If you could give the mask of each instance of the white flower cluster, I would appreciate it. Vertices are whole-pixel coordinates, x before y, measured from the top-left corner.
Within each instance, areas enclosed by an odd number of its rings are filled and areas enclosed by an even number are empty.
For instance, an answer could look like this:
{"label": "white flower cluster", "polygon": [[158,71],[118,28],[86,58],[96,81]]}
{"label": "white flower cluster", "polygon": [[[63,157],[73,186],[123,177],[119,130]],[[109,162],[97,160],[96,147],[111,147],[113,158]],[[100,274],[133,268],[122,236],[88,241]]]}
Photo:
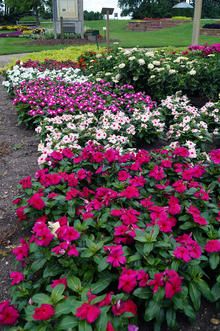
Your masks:
{"label": "white flower cluster", "polygon": [[[208,142],[212,142],[216,137],[220,137],[220,103],[215,104],[211,103],[207,103],[205,106],[200,109],[190,105],[187,96],[177,96],[171,96],[166,99],[162,101],[161,105],[164,110],[164,116],[169,119],[169,128],[167,134],[167,140],[174,142],[176,139],[180,144],[185,145],[190,149],[190,155],[192,158],[196,157],[196,150],[200,148],[204,143]],[[160,111],[162,112],[162,108]]]}
{"label": "white flower cluster", "polygon": [[64,68],[60,70],[51,70],[47,69],[44,71],[40,71],[36,68],[27,68],[22,66],[16,65],[12,68],[13,69],[7,71],[6,74],[6,79],[2,84],[7,88],[8,92],[12,91],[14,87],[18,86],[21,82],[26,81],[42,78],[42,79],[47,78],[54,80],[58,79],[63,80],[67,82],[84,82],[88,80],[88,78],[82,75],[82,73],[80,69],[76,68]]}
{"label": "white flower cluster", "polygon": [[161,116],[157,110],[150,110],[147,108],[142,110],[138,109],[129,114],[127,114],[121,110],[114,114],[111,110],[104,111],[103,114],[83,113],[71,115],[66,114],[52,118],[45,118],[41,123],[41,125],[36,128],[36,132],[40,134],[41,140],[37,150],[42,153],[38,160],[39,165],[46,162],[47,156],[54,150],[59,150],[67,147],[75,149],[83,148],[90,140],[94,143],[103,145],[107,148],[113,147],[121,151],[128,149],[135,148],[135,138],[140,137],[147,141],[151,141],[155,138],[161,136],[164,130],[165,124],[160,118]]}
{"label": "white flower cluster", "polygon": [[[143,50],[135,48],[127,50],[119,48],[117,50],[113,55],[115,56],[109,55],[105,58],[107,62],[112,61],[112,67],[108,66],[108,72],[106,72],[104,67],[100,66],[99,70],[94,73],[95,78],[97,81],[104,78],[117,83],[120,82],[121,78],[125,76],[127,69],[130,75],[133,74],[132,80],[136,82],[143,73],[144,68],[148,68],[150,72],[146,77],[150,84],[153,84],[159,81],[164,81],[164,75],[168,76],[181,75],[185,75],[191,77],[196,75],[204,64],[200,59],[195,58],[192,60],[190,56],[174,55],[169,55],[161,50],[151,51],[146,52]],[[87,68],[93,70],[95,61],[93,59],[91,64]],[[102,62],[105,55],[99,56],[97,54],[96,59],[102,58]]]}

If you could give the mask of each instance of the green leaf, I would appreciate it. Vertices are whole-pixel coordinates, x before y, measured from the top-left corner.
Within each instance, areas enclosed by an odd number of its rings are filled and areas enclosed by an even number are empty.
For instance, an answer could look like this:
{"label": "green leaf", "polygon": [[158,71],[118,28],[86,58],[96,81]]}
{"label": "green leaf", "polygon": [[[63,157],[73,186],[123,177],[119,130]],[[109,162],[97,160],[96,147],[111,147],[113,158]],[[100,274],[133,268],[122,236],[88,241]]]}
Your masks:
{"label": "green leaf", "polygon": [[93,294],[98,294],[108,287],[111,282],[111,281],[110,277],[109,279],[105,279],[100,281],[96,283],[91,286],[91,290]]}
{"label": "green leaf", "polygon": [[102,259],[101,260],[98,266],[98,271],[101,272],[108,268],[109,264],[107,262],[105,257]]}
{"label": "green leaf", "polygon": [[92,331],[92,326],[89,324],[84,320],[79,322],[79,326],[78,330],[81,331]]}
{"label": "green leaf", "polygon": [[32,271],[35,272],[39,270],[44,266],[47,261],[46,259],[39,259],[32,263],[31,268]]}
{"label": "green leaf", "polygon": [[213,294],[212,293],[208,285],[204,280],[201,279],[197,281],[196,284],[198,284],[199,289],[202,294],[205,298],[211,302],[215,301],[214,300]]}
{"label": "green leaf", "polygon": [[70,297],[66,299],[65,298],[63,302],[57,304],[56,307],[56,316],[64,315],[67,314],[75,312],[76,308],[78,308],[81,304],[81,302],[74,299],[74,297]]}
{"label": "green leaf", "polygon": [[50,304],[52,303],[51,299],[48,295],[41,293],[37,293],[39,294],[35,294],[32,298],[33,301],[38,304],[42,304],[47,303],[45,304]]}
{"label": "green leaf", "polygon": [[52,292],[51,297],[53,303],[56,303],[60,301],[64,298],[63,293],[65,289],[65,285],[64,284],[61,284],[57,285],[57,286],[53,288]]}
{"label": "green leaf", "polygon": [[220,284],[218,283],[216,283],[213,287],[211,291],[214,297],[215,301],[219,300],[220,298]]}
{"label": "green leaf", "polygon": [[151,289],[147,287],[143,288],[138,288],[133,292],[133,296],[134,295],[139,298],[143,299],[147,299],[150,298],[150,297],[152,293]]}
{"label": "green leaf", "polygon": [[196,227],[194,226],[196,225],[191,222],[187,222],[183,224],[179,227],[181,230],[186,230]]}
{"label": "green leaf", "polygon": [[58,276],[56,275],[60,274],[60,270],[61,272],[59,265],[55,266],[54,265],[51,265],[47,266],[44,270],[43,274],[43,278]]}
{"label": "green leaf", "polygon": [[67,316],[63,318],[60,322],[57,327],[58,327],[58,330],[66,330],[76,327],[78,325],[78,321],[75,317],[71,316]]}
{"label": "green leaf", "polygon": [[148,243],[144,244],[143,252],[145,256],[146,255],[147,255],[153,250],[154,246],[152,243]]}
{"label": "green leaf", "polygon": [[175,327],[176,323],[176,311],[173,309],[171,308],[167,310],[166,313],[166,319],[168,327],[172,329]]}
{"label": "green leaf", "polygon": [[193,309],[189,304],[185,304],[184,307],[184,312],[186,315],[187,316],[191,319],[195,319],[196,315]]}
{"label": "green leaf", "polygon": [[211,269],[215,270],[219,264],[220,260],[220,258],[219,254],[215,253],[212,253],[209,258],[209,263],[211,267]]}
{"label": "green leaf", "polygon": [[200,309],[201,301],[201,294],[199,290],[197,285],[193,282],[192,281],[189,285],[189,294],[192,302],[195,309],[196,310],[198,311]]}
{"label": "green leaf", "polygon": [[140,230],[136,230],[136,235],[134,239],[139,242],[145,243],[149,240],[146,238],[146,236],[145,232],[144,232]]}
{"label": "green leaf", "polygon": [[99,317],[99,318],[96,323],[97,329],[97,331],[102,331],[106,330],[107,325],[108,321],[108,319],[107,314],[102,312],[100,316]]}
{"label": "green leaf", "polygon": [[69,276],[67,279],[67,283],[68,287],[74,291],[75,292],[80,292],[82,288],[80,279],[74,276]]}
{"label": "green leaf", "polygon": [[159,315],[160,311],[160,306],[156,301],[155,303],[152,299],[152,301],[150,301],[145,311],[145,321],[150,321],[157,317]]}

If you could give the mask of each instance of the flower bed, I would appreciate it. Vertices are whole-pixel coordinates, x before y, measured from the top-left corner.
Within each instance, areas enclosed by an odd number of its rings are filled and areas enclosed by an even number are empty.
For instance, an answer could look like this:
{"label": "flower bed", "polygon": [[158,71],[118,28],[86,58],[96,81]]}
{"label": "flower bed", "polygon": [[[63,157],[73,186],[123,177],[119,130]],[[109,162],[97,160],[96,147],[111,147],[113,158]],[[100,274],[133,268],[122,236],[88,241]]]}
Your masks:
{"label": "flower bed", "polygon": [[209,47],[210,51],[208,57],[203,57],[204,51],[193,52],[187,51],[182,54],[168,54],[163,51],[146,51],[135,49],[130,50],[118,49],[114,49],[108,53],[92,54],[86,53],[79,58],[80,63],[84,65],[86,74],[92,75],[94,80],[104,79],[121,84],[128,83],[133,85],[136,90],[146,91],[153,99],[160,100],[181,90],[185,94],[189,96],[204,96],[209,99],[218,100],[220,80],[219,72],[219,47],[215,46]]}
{"label": "flower bed", "polygon": [[21,64],[16,65],[10,70],[6,71],[6,80],[2,83],[7,89],[9,93],[13,93],[15,88],[18,87],[22,83],[42,79],[48,78],[52,80],[61,80],[67,82],[82,82],[87,81],[87,77],[83,76],[82,72],[75,63],[71,62],[64,63],[60,63],[55,61],[48,61],[42,64],[37,61],[29,61],[23,65],[19,65]]}
{"label": "flower bed", "polygon": [[[199,308],[203,296],[214,303],[219,297],[219,277],[210,279],[207,274],[218,275],[220,243],[218,234],[219,224],[218,202],[219,174],[219,150],[210,154],[212,162],[207,165],[193,165],[189,162],[187,148],[176,148],[171,152],[163,150],[150,154],[144,151],[122,155],[117,151],[112,149],[105,151],[90,144],[79,154],[73,154],[70,149],[65,149],[60,153],[52,153],[50,159],[50,167],[36,172],[36,179],[26,178],[20,181],[23,192],[14,202],[17,206],[17,215],[22,222],[33,229],[30,241],[22,240],[20,246],[13,250],[17,260],[23,263],[22,273],[11,274],[13,288],[13,300],[21,314],[19,325],[26,328],[52,330],[56,324],[56,330],[65,330],[69,327],[92,330],[126,330],[129,324],[137,324],[137,313],[143,312],[146,321],[154,320],[158,329],[165,317],[170,328],[175,325],[177,311],[179,311],[192,319]],[[1,307],[3,319],[9,309],[5,302]],[[18,319],[16,314],[13,323]]]}
{"label": "flower bed", "polygon": [[[40,135],[40,141],[39,149],[41,153],[39,164],[44,163],[50,151],[63,148],[69,145],[73,148],[80,149],[90,140],[108,147],[117,148],[121,151],[131,148],[136,148],[137,144],[141,147],[145,146],[159,139],[164,141],[163,144],[182,144],[190,149],[191,158],[201,157],[201,153],[211,148],[207,145],[216,143],[220,137],[220,103],[209,103],[201,109],[191,106],[187,97],[175,96],[169,97],[157,107],[145,93],[135,93],[133,87],[128,85],[120,87],[109,83],[101,82],[96,84],[89,82],[68,84],[60,80],[84,81],[84,76],[77,77],[78,69],[64,69],[60,71],[38,71],[36,76],[36,69],[22,68],[8,73],[8,79],[4,84],[10,90],[15,87],[15,95],[14,103],[18,110],[18,118],[20,123],[39,125],[37,131]],[[45,77],[54,75],[54,80],[41,78],[33,80],[34,77]],[[56,81],[57,74],[62,79]]]}
{"label": "flower bed", "polygon": [[[79,56],[84,52],[88,50],[95,51],[97,50],[97,46],[92,44],[90,45],[86,45],[70,47],[66,47],[65,49],[59,50],[52,50],[37,52],[31,54],[31,61],[39,61],[40,63],[45,62],[45,58],[46,59],[54,60],[58,62],[72,61],[76,61]],[[14,60],[4,68],[0,68],[0,73],[5,73],[6,69],[11,69],[16,63],[18,61]],[[22,56],[22,61],[25,62],[30,60],[30,56],[29,54],[23,57]]]}
{"label": "flower bed", "polygon": [[111,83],[102,82],[94,84],[90,82],[67,84],[61,80],[53,81],[48,78],[46,79],[33,80],[26,83],[25,81],[20,84],[18,89],[15,90],[16,98],[15,96],[14,103],[18,110],[18,117],[20,122],[30,124],[30,122],[38,124],[40,120],[46,116],[56,116],[64,113],[89,112],[93,113],[97,112],[101,113],[106,110],[109,110],[115,113],[120,110],[124,110],[128,113],[132,113],[136,109],[145,105],[151,110],[154,104],[149,96],[141,93],[136,93],[131,85],[118,86],[112,87]]}
{"label": "flower bed", "polygon": [[0,26],[0,31],[10,31],[6,33],[0,33],[0,38],[9,37],[18,37],[23,35],[40,34],[41,34],[46,31],[45,30],[44,28],[35,28],[37,27],[31,28],[27,26],[16,25],[14,26]]}
{"label": "flower bed", "polygon": [[[220,135],[220,102],[210,102],[200,109],[191,105],[188,98],[179,94],[166,97],[158,106],[144,92],[137,92],[130,84],[122,85],[104,81],[98,77],[98,82],[82,81],[82,72],[72,63],[55,63],[48,61],[42,64],[36,62],[20,63],[11,71],[7,73],[6,87],[15,94],[14,102],[18,110],[19,121],[29,127],[34,125],[40,137],[39,150],[42,154],[38,161],[41,167],[32,178],[28,176],[20,180],[20,193],[14,200],[17,217],[26,229],[31,230],[31,237],[21,239],[19,246],[12,251],[21,267],[10,274],[12,288],[11,293],[12,301],[0,302],[0,325],[11,326],[11,331],[26,330],[41,331],[60,330],[99,331],[116,331],[120,330],[137,331],[143,320],[153,322],[155,330],[160,330],[162,324],[166,324],[170,330],[176,327],[178,313],[182,314],[193,320],[203,298],[214,303],[220,299],[220,238],[219,233],[220,211],[220,149],[215,149],[208,153],[208,143],[214,146]],[[150,152],[136,148],[138,140],[142,144],[156,142],[162,137],[169,146]],[[102,60],[106,79],[115,60],[109,55],[109,61],[90,53],[86,61],[93,57],[100,67]],[[138,58],[138,62],[141,67],[145,65],[145,59]],[[80,65],[85,69],[85,58],[81,58]],[[200,51],[192,56],[203,59]],[[90,79],[91,69],[83,73]],[[182,59],[175,63],[181,68]]]}

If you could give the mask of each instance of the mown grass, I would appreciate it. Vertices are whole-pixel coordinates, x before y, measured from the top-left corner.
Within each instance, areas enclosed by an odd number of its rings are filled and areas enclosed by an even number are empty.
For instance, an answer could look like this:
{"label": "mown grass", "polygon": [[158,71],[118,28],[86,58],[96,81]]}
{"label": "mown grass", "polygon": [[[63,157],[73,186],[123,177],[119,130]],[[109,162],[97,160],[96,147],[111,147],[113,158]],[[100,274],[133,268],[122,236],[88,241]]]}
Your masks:
{"label": "mown grass", "polygon": [[[174,47],[182,47],[187,46],[191,44],[192,34],[192,22],[186,23],[175,27],[163,29],[155,31],[143,32],[139,32],[129,31],[127,27],[129,21],[125,20],[115,20],[110,22],[110,35],[111,39],[119,41],[122,47],[137,47],[135,46],[144,47],[165,47],[169,46]],[[86,21],[86,27],[94,29],[98,29],[103,36],[104,33],[103,28],[105,25],[105,21]],[[201,44],[208,43],[215,43],[220,42],[220,38],[217,37],[201,36],[200,41]],[[209,22],[214,22],[209,20],[202,20],[202,25]]]}

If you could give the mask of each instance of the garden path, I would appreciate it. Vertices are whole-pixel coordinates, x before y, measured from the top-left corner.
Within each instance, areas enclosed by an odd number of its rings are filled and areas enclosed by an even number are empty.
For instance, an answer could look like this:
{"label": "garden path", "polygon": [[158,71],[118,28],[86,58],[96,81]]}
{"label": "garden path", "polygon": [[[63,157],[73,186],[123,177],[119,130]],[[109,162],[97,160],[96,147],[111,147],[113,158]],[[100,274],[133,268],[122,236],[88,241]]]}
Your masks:
{"label": "garden path", "polygon": [[22,177],[34,174],[37,168],[37,138],[33,131],[29,131],[22,127],[18,127],[17,122],[17,118],[15,109],[5,90],[2,85],[2,79],[0,76],[0,300],[6,298],[7,295],[9,270],[13,270],[13,266],[11,264],[12,257],[8,255],[11,247],[17,243],[18,239],[21,235],[22,228],[21,224],[16,224],[16,218],[12,203],[13,198],[17,193],[17,184]]}
{"label": "garden path", "polygon": [[0,68],[4,67],[5,66],[12,61],[16,59],[16,60],[20,59],[24,56],[30,54],[28,53],[20,53],[22,54],[17,54],[1,55],[0,58]]}

